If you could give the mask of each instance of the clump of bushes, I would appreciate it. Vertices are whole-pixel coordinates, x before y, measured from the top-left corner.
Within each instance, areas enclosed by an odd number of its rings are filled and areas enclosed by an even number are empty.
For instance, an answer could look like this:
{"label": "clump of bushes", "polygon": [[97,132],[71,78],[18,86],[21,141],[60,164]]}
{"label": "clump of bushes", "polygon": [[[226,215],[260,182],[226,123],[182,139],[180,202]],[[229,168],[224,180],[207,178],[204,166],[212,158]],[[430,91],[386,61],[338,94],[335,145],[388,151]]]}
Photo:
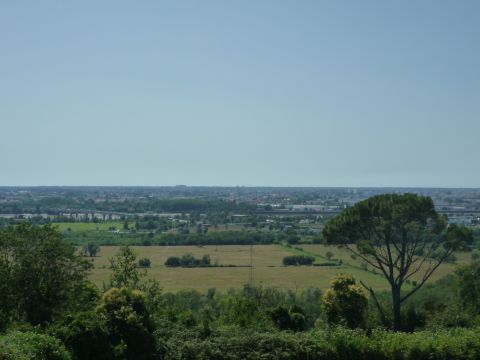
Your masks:
{"label": "clump of bushes", "polygon": [[31,359],[42,360],[70,360],[71,356],[61,341],[54,337],[44,334],[32,332],[23,332],[15,331],[0,337],[0,359],[5,360],[27,360]]}
{"label": "clump of bushes", "polygon": [[288,266],[311,265],[315,262],[315,258],[311,256],[301,255],[293,255],[291,256],[287,256],[283,258],[283,265]]}
{"label": "clump of bushes", "polygon": [[142,268],[150,268],[151,264],[151,262],[149,258],[143,258],[138,260],[138,266]]}
{"label": "clump of bushes", "polygon": [[406,333],[394,333],[383,330],[375,330],[370,334],[361,330],[351,330],[338,327],[301,333],[283,332],[251,332],[239,331],[232,328],[216,330],[209,338],[195,337],[171,337],[168,342],[167,350],[164,359],[222,359],[227,358],[231,360],[252,359],[299,359],[320,360],[335,359],[339,360],[348,359],[368,360],[372,359],[383,360],[397,359],[402,360],[426,360],[430,359],[447,360],[461,359],[465,360],[476,359],[480,358],[480,334],[479,330],[460,329],[417,332],[412,334]]}
{"label": "clump of bushes", "polygon": [[296,305],[291,305],[289,309],[280,305],[269,311],[270,317],[274,324],[281,330],[285,330],[300,331],[305,328],[306,321],[306,317],[305,313],[302,308]]}
{"label": "clump of bushes", "polygon": [[349,327],[353,329],[359,327],[364,323],[366,310],[368,305],[368,298],[362,287],[357,284],[355,279],[350,275],[340,275],[333,281],[330,289],[324,294],[322,301],[322,307],[326,316],[328,323],[333,324],[340,324]]}
{"label": "clump of bushes", "polygon": [[165,265],[168,267],[208,267],[212,266],[211,263],[211,259],[209,255],[204,255],[201,259],[196,258],[190,253],[186,253],[181,257],[171,256],[166,260]]}

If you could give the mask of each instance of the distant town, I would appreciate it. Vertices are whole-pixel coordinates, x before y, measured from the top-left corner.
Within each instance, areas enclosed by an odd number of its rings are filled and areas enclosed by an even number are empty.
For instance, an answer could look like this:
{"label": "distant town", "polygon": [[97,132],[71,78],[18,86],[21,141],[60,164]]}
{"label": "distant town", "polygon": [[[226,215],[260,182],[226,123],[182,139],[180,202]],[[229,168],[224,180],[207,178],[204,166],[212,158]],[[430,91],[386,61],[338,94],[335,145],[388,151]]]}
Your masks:
{"label": "distant town", "polygon": [[430,196],[433,200],[437,211],[448,216],[449,222],[463,225],[478,226],[480,222],[480,189],[457,188],[316,188],[294,187],[207,187],[178,185],[169,187],[0,187],[0,225],[25,220],[45,219],[52,222],[73,221],[93,221],[120,220],[131,217],[158,216],[166,216],[172,219],[192,220],[205,226],[233,223],[245,223],[254,216],[253,222],[266,225],[274,223],[297,223],[313,232],[319,231],[319,226],[343,210],[366,198],[383,193],[413,193]]}

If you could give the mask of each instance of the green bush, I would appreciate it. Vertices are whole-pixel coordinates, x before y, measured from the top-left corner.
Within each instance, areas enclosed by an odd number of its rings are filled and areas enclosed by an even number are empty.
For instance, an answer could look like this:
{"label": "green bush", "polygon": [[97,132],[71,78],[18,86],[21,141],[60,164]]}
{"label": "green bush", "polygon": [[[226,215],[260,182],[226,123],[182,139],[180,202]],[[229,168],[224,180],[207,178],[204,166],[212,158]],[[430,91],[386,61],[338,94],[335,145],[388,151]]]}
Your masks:
{"label": "green bush", "polygon": [[146,295],[142,291],[125,288],[110,288],[103,296],[97,309],[100,318],[104,321],[110,335],[111,343],[114,346],[116,354],[123,359],[128,359],[143,360],[152,359],[155,347],[154,341],[152,334],[154,330],[154,325],[146,302]]}
{"label": "green bush", "polygon": [[425,359],[446,360],[471,360],[480,358],[480,329],[471,330],[463,329],[410,333],[394,333],[381,330],[372,331],[371,335],[364,331],[341,328],[322,329],[305,333],[275,332],[267,332],[259,333],[242,331],[237,328],[230,327],[218,329],[211,336],[204,338],[181,332],[164,342],[164,359],[227,359],[231,360],[250,359],[266,359],[270,360],[285,359],[336,360],[419,360]]}
{"label": "green bush", "polygon": [[151,260],[148,258],[142,258],[138,260],[138,263],[139,267],[146,268],[150,268],[151,264]]}
{"label": "green bush", "polygon": [[179,267],[181,264],[180,258],[175,256],[170,256],[172,257],[168,257],[165,263],[165,266],[170,267]]}
{"label": "green bush", "polygon": [[14,331],[4,336],[0,337],[0,360],[28,360],[32,359],[39,360],[67,360],[71,359],[70,355],[60,340],[54,337],[44,334],[32,332],[23,332]]}
{"label": "green bush", "polygon": [[110,333],[105,320],[95,311],[88,311],[79,313],[68,317],[63,321],[50,329],[50,333],[61,339],[68,349],[74,354],[76,360],[112,360],[114,357],[114,349],[110,342]]}
{"label": "green bush", "polygon": [[324,294],[322,301],[322,307],[325,313],[327,320],[330,324],[341,324],[351,328],[355,328],[363,325],[365,320],[365,313],[368,303],[368,298],[363,289],[363,288],[356,284],[356,280],[351,275],[339,275],[333,280],[331,288]]}
{"label": "green bush", "polygon": [[301,255],[290,255],[292,256],[287,256],[283,258],[283,265],[286,266],[311,265],[315,262],[315,258],[311,256]]}

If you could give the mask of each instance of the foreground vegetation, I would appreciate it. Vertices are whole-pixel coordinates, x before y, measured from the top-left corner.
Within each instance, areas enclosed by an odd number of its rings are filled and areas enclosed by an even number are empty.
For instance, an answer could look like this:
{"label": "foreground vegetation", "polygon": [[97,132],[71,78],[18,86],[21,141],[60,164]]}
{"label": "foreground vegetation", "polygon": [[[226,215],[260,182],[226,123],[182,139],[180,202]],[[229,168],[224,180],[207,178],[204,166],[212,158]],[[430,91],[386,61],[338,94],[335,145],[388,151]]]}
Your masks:
{"label": "foreground vegetation", "polygon": [[[480,354],[480,341],[478,290],[480,263],[462,267],[456,274],[423,289],[405,311],[402,329],[411,333],[392,333],[384,329],[374,306],[352,277],[339,277],[327,293],[315,287],[298,291],[248,286],[218,294],[213,288],[203,293],[190,290],[164,294],[158,282],[147,279],[143,270],[136,265],[140,259],[130,247],[117,248],[110,261],[111,276],[105,290],[101,292],[89,284],[86,275],[91,263],[76,255],[75,249],[61,240],[58,232],[50,227],[34,227],[22,225],[2,232],[0,238],[2,254],[9,252],[10,260],[2,257],[1,267],[4,281],[1,296],[1,312],[0,359],[304,359],[476,359]],[[388,308],[388,293],[380,293],[379,300]]]}

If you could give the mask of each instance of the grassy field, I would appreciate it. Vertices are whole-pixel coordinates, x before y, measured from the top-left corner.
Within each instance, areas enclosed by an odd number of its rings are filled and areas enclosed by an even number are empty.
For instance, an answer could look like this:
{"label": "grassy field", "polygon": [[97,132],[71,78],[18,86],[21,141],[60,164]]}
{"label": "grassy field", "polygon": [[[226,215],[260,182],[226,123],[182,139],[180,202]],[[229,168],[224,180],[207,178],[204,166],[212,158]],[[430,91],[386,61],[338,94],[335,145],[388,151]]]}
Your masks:
{"label": "grassy field", "polygon": [[[72,231],[93,231],[97,230],[102,231],[108,231],[111,227],[115,227],[118,230],[122,230],[124,222],[122,221],[107,221],[103,222],[96,223],[92,222],[74,222],[56,223],[54,224],[59,230],[63,232],[69,229]],[[134,226],[134,222],[130,222],[129,226]]]}
{"label": "grassy field", "polygon": [[[117,231],[118,230],[123,231],[124,221],[107,221],[98,223],[90,222],[75,222],[53,223],[60,231],[65,232],[69,229],[73,232],[80,231],[108,231],[111,227],[115,227]],[[246,228],[240,224],[230,224],[226,225],[220,225],[216,228],[212,226],[207,230],[210,232],[235,231],[244,231],[248,230],[253,231],[254,229],[250,228]],[[191,234],[195,234],[197,231],[197,227],[192,225],[189,229]],[[129,221],[129,228],[132,229],[135,225],[135,221]],[[176,232],[176,229],[171,229],[170,232]],[[144,231],[148,232],[148,230],[141,230]]]}
{"label": "grassy field", "polygon": [[[354,259],[353,260],[351,252],[346,249],[339,248],[336,246],[327,246],[318,244],[299,245],[304,251],[321,257],[326,259],[326,253],[330,252],[334,254],[333,258],[342,260],[346,264],[350,265],[357,268],[362,268],[362,260],[358,258]],[[445,263],[440,266],[433,274],[431,278],[431,282],[437,280],[454,271],[457,264],[464,264],[470,262],[471,253],[463,252],[454,253],[457,259],[456,264]],[[419,280],[423,274],[420,270],[416,275],[411,278],[414,280]]]}
{"label": "grassy field", "polygon": [[[193,289],[201,291],[205,291],[210,288],[216,288],[221,291],[230,288],[241,287],[249,281],[250,273],[250,247],[238,245],[226,246],[132,246],[133,250],[137,253],[138,258],[148,257],[153,264],[146,275],[158,280],[166,291],[177,291],[183,289]],[[350,274],[378,290],[389,289],[383,276],[364,270],[361,266],[361,260],[351,258],[350,253],[346,250],[332,246],[328,247],[321,245],[301,245],[301,250],[278,245],[257,245],[253,247],[254,284],[293,289],[301,289],[313,286],[325,289],[329,287],[332,279],[340,273]],[[187,252],[192,254],[196,257],[200,257],[206,254],[210,255],[212,262],[221,265],[234,265],[238,267],[196,268],[169,268],[164,266],[165,260],[170,256],[181,256]],[[320,266],[316,267],[312,266],[286,267],[282,265],[282,258],[293,253],[299,254],[314,255],[319,263],[327,261],[325,255],[328,250],[334,254],[334,258],[343,260],[343,265],[330,267]],[[118,250],[119,246],[103,246],[97,257],[92,259],[94,267],[90,278],[99,286],[108,281],[110,273],[109,266],[109,260]],[[443,264],[434,274],[430,281],[434,281],[454,271],[455,264]],[[469,263],[469,253],[464,253],[457,254],[458,263]]]}
{"label": "grassy field", "polygon": [[[350,274],[364,281],[376,289],[387,289],[388,285],[382,275],[365,270],[365,265],[361,259],[352,257],[349,250],[317,244],[302,244],[292,247],[277,245],[257,245],[253,247],[254,284],[294,289],[300,289],[312,286],[324,289],[328,288],[332,279],[340,273]],[[183,289],[193,289],[204,291],[212,287],[223,290],[233,287],[241,287],[250,280],[250,246],[233,245],[231,246],[133,246],[139,257],[148,257],[153,265],[148,271],[148,275],[160,281],[165,290],[172,291]],[[141,236],[141,234],[123,234],[123,221],[108,221],[99,223],[87,222],[55,223],[59,230],[65,233],[67,237],[81,234],[80,243],[93,236],[111,236],[114,243],[131,240],[129,236]],[[221,265],[234,265],[238,267],[201,268],[168,268],[163,265],[168,256],[181,256],[188,251],[198,258],[206,254],[210,255],[212,262]],[[92,260],[95,265],[90,278],[99,286],[108,281],[110,273],[109,260],[118,250],[118,246],[102,246],[98,256]],[[304,266],[298,267],[283,267],[282,262],[283,257],[293,254],[301,254],[315,256],[317,263],[327,262],[326,252],[333,252],[333,259],[342,260],[342,266],[319,267]],[[433,274],[431,281],[437,280],[455,270],[456,264],[444,264]],[[239,223],[226,227],[222,225],[217,228],[211,227],[208,231],[237,231],[246,230]],[[470,253],[457,253],[457,263],[469,263]],[[105,233],[112,227],[116,228],[120,233]],[[421,273],[411,280],[420,280]],[[192,227],[192,233],[196,232],[196,227]],[[135,222],[130,222],[129,226],[133,227]]]}
{"label": "grassy field", "polygon": [[[201,291],[205,291],[210,288],[216,288],[221,291],[234,287],[241,287],[249,281],[250,271],[250,246],[233,245],[231,246],[206,246],[202,247],[192,246],[133,246],[132,249],[137,253],[138,258],[147,257],[151,260],[152,266],[148,271],[148,275],[158,280],[166,291],[177,291],[183,289],[193,289]],[[383,277],[350,266],[330,267],[315,267],[311,266],[285,267],[281,264],[283,257],[292,254],[291,249],[276,245],[257,245],[253,247],[254,284],[293,289],[301,289],[313,286],[325,289],[329,287],[332,279],[340,273],[348,273],[365,280],[378,289],[387,289],[387,285]],[[169,268],[164,266],[165,260],[170,256],[181,256],[187,252],[191,253],[196,257],[200,257],[206,254],[210,255],[213,263],[217,261],[221,265],[234,265],[242,267],[194,268]],[[104,246],[93,261],[95,267],[92,272],[91,279],[99,286],[108,281],[110,273],[109,267],[109,260],[118,250],[118,246]]]}

